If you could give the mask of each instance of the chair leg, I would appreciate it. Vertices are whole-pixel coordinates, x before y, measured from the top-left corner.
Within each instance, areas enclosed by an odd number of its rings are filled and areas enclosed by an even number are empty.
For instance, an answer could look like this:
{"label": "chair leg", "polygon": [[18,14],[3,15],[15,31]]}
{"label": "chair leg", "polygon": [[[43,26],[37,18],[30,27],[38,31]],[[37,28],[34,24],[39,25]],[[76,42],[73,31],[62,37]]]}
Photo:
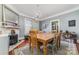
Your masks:
{"label": "chair leg", "polygon": [[31,50],[31,45],[29,48],[30,52]]}
{"label": "chair leg", "polygon": [[57,53],[57,49],[56,46],[53,50],[53,54],[56,54]]}
{"label": "chair leg", "polygon": [[53,49],[52,52],[53,56],[55,53],[55,51]]}
{"label": "chair leg", "polygon": [[55,53],[57,53],[57,48],[55,46]]}
{"label": "chair leg", "polygon": [[37,53],[39,56],[40,52],[40,45],[41,44],[37,43]]}
{"label": "chair leg", "polygon": [[32,55],[34,53],[34,49],[32,45],[31,49]]}

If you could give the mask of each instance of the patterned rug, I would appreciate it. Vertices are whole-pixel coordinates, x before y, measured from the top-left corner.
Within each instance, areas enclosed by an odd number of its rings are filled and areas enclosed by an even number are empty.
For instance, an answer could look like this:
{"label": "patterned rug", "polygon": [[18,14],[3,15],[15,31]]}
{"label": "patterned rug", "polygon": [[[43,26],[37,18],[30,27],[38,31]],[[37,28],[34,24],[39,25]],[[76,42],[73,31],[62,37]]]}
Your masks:
{"label": "patterned rug", "polygon": [[[52,53],[48,51],[48,55],[77,55],[77,53],[73,48],[75,47],[72,48],[71,46],[69,49],[69,46],[65,45],[62,44],[59,50],[56,51],[58,52]],[[15,55],[38,55],[36,51],[36,49],[34,49],[34,53],[32,54],[31,50],[29,49],[29,45],[28,44],[23,47],[18,49],[15,49]],[[43,55],[43,51],[41,50],[39,55]]]}

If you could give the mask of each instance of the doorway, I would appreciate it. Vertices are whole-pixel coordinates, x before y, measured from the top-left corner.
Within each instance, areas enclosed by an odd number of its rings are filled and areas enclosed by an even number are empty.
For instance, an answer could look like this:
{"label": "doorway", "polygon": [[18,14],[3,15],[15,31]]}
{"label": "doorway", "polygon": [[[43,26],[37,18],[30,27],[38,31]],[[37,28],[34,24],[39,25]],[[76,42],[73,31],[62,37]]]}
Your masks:
{"label": "doorway", "polygon": [[56,20],[52,20],[51,23],[51,31],[54,32],[59,32],[60,30],[60,20],[58,19]]}

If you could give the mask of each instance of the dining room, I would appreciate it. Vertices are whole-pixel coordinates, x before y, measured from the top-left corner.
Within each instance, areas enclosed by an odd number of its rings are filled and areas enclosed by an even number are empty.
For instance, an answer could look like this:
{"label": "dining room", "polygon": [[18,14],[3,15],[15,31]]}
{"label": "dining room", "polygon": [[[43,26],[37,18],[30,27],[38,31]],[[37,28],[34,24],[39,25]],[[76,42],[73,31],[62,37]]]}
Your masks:
{"label": "dining room", "polygon": [[[1,39],[0,43],[1,47],[0,45],[0,55],[78,55],[79,53],[79,27],[78,23],[79,25],[79,19],[78,21],[79,17],[78,15],[79,13],[79,4],[0,4],[0,13],[1,11],[0,16],[1,14],[0,19],[0,41]],[[6,43],[3,43],[4,42]]]}

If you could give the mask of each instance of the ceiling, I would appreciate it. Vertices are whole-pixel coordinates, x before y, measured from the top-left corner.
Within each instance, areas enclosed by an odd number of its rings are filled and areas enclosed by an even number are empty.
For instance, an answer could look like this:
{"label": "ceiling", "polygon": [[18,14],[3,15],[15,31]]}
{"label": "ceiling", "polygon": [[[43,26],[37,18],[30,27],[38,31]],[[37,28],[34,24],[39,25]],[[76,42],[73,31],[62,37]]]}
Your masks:
{"label": "ceiling", "polygon": [[[19,11],[19,12],[25,14],[23,15],[27,15],[31,17],[35,17],[37,14],[38,12],[39,14],[39,19],[41,19],[51,16],[55,15],[59,13],[64,12],[71,9],[75,8],[79,6],[79,4],[11,4],[12,7]],[[39,9],[39,13],[38,11]]]}

